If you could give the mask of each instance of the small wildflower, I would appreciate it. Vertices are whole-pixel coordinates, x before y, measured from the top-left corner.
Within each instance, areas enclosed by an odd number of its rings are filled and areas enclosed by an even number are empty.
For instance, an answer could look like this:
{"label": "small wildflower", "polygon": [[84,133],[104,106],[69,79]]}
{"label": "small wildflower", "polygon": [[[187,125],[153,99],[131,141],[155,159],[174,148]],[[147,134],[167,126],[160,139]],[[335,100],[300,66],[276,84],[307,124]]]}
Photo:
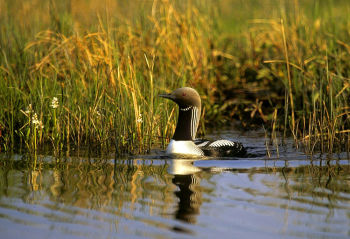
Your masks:
{"label": "small wildflower", "polygon": [[36,113],[34,113],[34,115],[32,117],[32,124],[37,125],[39,124],[39,121]]}
{"label": "small wildflower", "polygon": [[35,112],[34,115],[32,117],[32,123],[36,129],[37,128],[40,127],[42,130],[44,127],[44,126],[42,122],[43,121],[38,120],[37,114]]}
{"label": "small wildflower", "polygon": [[51,107],[51,108],[55,109],[59,107],[58,98],[57,97],[53,97],[53,98],[50,105]]}
{"label": "small wildflower", "polygon": [[142,115],[143,114],[139,114],[139,116],[137,120],[138,123],[142,123],[143,122]]}

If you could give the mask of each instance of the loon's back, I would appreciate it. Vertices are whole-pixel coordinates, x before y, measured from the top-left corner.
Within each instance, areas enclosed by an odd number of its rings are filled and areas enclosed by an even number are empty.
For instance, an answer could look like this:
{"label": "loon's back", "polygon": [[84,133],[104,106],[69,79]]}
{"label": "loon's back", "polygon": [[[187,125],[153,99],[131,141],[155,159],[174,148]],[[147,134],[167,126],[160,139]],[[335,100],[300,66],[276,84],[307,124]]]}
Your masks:
{"label": "loon's back", "polygon": [[194,142],[203,152],[205,156],[224,157],[243,157],[245,156],[247,152],[246,150],[241,143],[228,140],[221,139],[221,140],[212,141],[204,139],[196,139]]}

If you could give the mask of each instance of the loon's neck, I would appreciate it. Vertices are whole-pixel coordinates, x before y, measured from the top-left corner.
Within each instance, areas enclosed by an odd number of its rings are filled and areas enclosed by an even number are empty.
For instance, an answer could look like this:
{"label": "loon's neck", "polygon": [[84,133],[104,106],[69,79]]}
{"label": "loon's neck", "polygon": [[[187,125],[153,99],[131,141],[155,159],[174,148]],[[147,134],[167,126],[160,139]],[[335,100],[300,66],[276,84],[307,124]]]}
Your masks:
{"label": "loon's neck", "polygon": [[173,136],[173,139],[177,141],[181,141],[194,140],[195,138],[199,122],[201,109],[195,106],[191,106],[186,108],[181,108],[180,106],[179,113],[176,129],[175,132]]}

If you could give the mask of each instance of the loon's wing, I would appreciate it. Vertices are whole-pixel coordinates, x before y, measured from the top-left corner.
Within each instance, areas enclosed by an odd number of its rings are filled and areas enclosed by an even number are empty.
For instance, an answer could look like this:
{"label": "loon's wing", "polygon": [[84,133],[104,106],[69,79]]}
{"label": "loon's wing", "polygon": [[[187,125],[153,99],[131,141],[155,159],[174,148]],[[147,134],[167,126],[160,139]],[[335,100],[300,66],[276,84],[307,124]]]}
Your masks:
{"label": "loon's wing", "polygon": [[201,147],[205,147],[206,146],[212,142],[213,142],[215,141],[204,139],[195,139],[194,141],[195,145],[201,148]]}
{"label": "loon's wing", "polygon": [[197,139],[193,142],[204,152],[205,156],[229,157],[242,157],[246,155],[246,150],[241,143],[228,140],[224,140],[224,139],[212,141],[203,139]]}

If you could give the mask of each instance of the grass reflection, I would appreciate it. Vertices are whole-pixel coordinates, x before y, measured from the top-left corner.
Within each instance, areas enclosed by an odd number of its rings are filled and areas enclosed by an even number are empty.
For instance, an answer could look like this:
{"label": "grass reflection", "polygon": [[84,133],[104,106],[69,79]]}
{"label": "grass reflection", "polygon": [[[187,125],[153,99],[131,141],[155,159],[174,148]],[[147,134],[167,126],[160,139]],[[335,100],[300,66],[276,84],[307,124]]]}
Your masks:
{"label": "grass reflection", "polygon": [[[124,227],[133,230],[124,223],[141,222],[151,227],[178,233],[196,234],[194,224],[200,227],[211,223],[213,212],[229,217],[233,224],[243,209],[244,217],[269,213],[275,216],[279,213],[284,215],[286,233],[290,231],[286,225],[303,225],[304,221],[314,216],[318,217],[316,221],[325,223],[324,228],[331,228],[340,215],[345,217],[350,208],[348,204],[350,197],[350,166],[347,161],[315,160],[303,165],[301,160],[296,166],[292,161],[285,161],[285,165],[258,167],[247,167],[239,168],[240,161],[232,161],[231,167],[205,166],[204,161],[139,159],[95,159],[73,158],[62,159],[58,161],[43,157],[36,159],[0,158],[0,209],[4,208],[18,211],[26,215],[42,216],[55,222],[66,222],[89,225],[82,217],[110,223],[117,231]],[[31,219],[22,219],[21,224],[29,224]],[[0,215],[0,219],[4,217],[17,219],[12,215]],[[18,198],[22,203],[20,207],[14,203]],[[143,233],[148,227],[138,229]],[[262,220],[257,226],[265,224]]]}

